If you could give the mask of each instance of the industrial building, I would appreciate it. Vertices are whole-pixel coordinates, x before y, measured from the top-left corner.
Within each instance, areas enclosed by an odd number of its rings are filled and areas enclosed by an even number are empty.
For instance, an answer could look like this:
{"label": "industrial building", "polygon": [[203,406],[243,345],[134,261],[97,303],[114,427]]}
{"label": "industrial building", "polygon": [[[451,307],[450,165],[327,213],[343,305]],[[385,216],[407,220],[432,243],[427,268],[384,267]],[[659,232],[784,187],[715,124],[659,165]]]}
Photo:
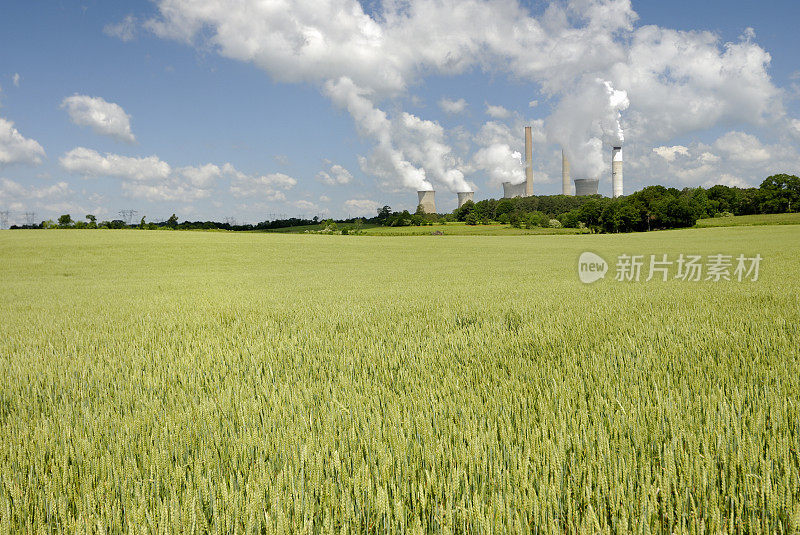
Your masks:
{"label": "industrial building", "polygon": [[474,196],[474,192],[457,192],[458,200],[458,208],[460,208],[468,201],[473,201]]}
{"label": "industrial building", "polygon": [[598,194],[599,179],[574,179],[575,187],[575,192],[576,196],[593,195]]}
{"label": "industrial building", "polygon": [[436,214],[435,197],[435,191],[431,190],[426,191],[418,191],[418,204],[422,209],[424,213],[432,214]]}
{"label": "industrial building", "polygon": [[562,148],[562,195],[571,195],[570,170],[570,166],[569,161],[564,150]]}

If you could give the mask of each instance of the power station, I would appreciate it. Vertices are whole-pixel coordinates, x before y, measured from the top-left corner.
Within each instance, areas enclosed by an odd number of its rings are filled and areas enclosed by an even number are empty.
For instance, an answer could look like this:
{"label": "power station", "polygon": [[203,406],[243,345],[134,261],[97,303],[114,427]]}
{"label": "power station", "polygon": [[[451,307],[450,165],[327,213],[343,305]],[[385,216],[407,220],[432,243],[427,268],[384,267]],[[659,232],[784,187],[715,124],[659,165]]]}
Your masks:
{"label": "power station", "polygon": [[[526,126],[524,130],[525,140],[525,180],[517,185],[508,181],[502,183],[503,191],[503,198],[526,197],[534,195],[533,182],[534,178],[533,167],[533,154],[532,131],[531,126]],[[623,181],[623,158],[621,146],[613,146],[611,157],[611,169],[612,195],[614,199],[620,197],[624,194]],[[574,196],[598,195],[600,179],[596,178],[575,178],[574,183]],[[571,171],[570,164],[566,151],[562,149],[562,195],[572,195]],[[418,191],[418,204],[425,213],[436,213],[435,198],[435,190]],[[470,191],[457,192],[458,205],[459,209],[468,201],[474,201],[474,192]]]}

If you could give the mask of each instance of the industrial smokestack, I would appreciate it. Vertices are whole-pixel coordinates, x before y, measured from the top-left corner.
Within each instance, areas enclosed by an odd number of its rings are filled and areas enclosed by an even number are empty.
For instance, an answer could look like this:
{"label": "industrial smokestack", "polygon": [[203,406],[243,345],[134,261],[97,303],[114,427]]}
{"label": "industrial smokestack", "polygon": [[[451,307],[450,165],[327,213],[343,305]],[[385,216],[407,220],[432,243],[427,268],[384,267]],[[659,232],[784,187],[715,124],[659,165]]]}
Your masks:
{"label": "industrial smokestack", "polygon": [[458,208],[460,208],[468,201],[473,201],[474,192],[457,192],[458,200]]}
{"label": "industrial smokestack", "polygon": [[599,192],[598,191],[599,179],[575,179],[574,183],[575,183],[576,196],[595,195]]}
{"label": "industrial smokestack", "polygon": [[562,195],[571,195],[570,165],[566,154],[562,148]]}
{"label": "industrial smokestack", "polygon": [[532,139],[532,134],[531,127],[527,126],[525,128],[525,147],[526,165],[525,172],[526,176],[525,189],[525,196],[533,196],[533,184]]}
{"label": "industrial smokestack", "polygon": [[436,213],[435,200],[435,191],[431,190],[426,191],[418,191],[418,206],[422,207],[423,212],[430,214]]}
{"label": "industrial smokestack", "polygon": [[623,195],[623,162],[622,147],[613,147],[612,154],[612,181],[613,197],[616,198]]}

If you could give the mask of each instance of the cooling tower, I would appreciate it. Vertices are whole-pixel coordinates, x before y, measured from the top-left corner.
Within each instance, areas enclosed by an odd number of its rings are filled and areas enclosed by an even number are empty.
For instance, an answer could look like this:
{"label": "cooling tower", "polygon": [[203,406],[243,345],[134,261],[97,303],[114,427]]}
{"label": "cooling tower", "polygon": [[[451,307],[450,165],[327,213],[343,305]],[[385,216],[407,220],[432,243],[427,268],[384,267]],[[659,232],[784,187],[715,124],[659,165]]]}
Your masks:
{"label": "cooling tower", "polygon": [[435,191],[430,190],[428,191],[418,191],[418,205],[421,205],[424,212],[430,214],[436,213],[435,200]]}
{"label": "cooling tower", "polygon": [[525,185],[524,196],[533,196],[533,182],[532,139],[532,132],[531,127],[527,126],[525,129],[525,153],[526,163],[525,172],[526,178]]}
{"label": "cooling tower", "polygon": [[596,195],[598,192],[599,179],[574,179],[575,187],[575,192],[576,196],[592,195]]}
{"label": "cooling tower", "polygon": [[613,147],[612,154],[612,183],[613,197],[616,198],[623,195],[623,162],[622,147]]}
{"label": "cooling tower", "polygon": [[562,150],[562,195],[571,195],[570,165],[566,153]]}
{"label": "cooling tower", "polygon": [[513,184],[510,182],[502,182],[504,195],[503,198],[508,198],[521,197],[525,196],[526,188],[527,185],[526,182],[522,182],[519,184]]}
{"label": "cooling tower", "polygon": [[460,208],[468,201],[473,201],[474,192],[459,192],[457,193],[458,199],[458,208]]}

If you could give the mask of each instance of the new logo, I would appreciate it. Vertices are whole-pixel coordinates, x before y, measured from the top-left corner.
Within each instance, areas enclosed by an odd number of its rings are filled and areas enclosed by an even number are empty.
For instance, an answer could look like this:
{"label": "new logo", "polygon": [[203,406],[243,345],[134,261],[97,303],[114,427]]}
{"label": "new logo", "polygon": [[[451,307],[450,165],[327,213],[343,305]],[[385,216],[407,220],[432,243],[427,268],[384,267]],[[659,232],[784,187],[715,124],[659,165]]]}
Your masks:
{"label": "new logo", "polygon": [[580,255],[578,265],[578,272],[581,282],[588,284],[593,283],[604,277],[608,270],[608,264],[603,258],[596,254],[589,252],[585,252]]}

